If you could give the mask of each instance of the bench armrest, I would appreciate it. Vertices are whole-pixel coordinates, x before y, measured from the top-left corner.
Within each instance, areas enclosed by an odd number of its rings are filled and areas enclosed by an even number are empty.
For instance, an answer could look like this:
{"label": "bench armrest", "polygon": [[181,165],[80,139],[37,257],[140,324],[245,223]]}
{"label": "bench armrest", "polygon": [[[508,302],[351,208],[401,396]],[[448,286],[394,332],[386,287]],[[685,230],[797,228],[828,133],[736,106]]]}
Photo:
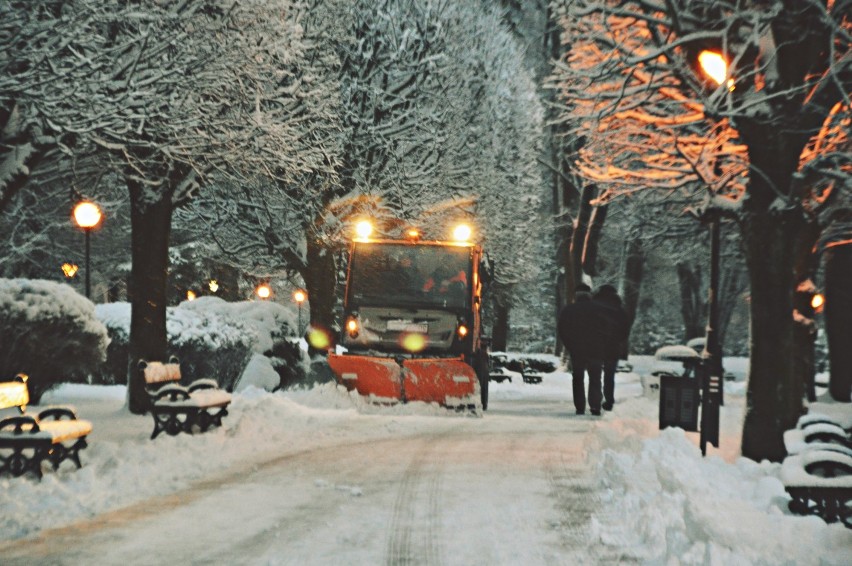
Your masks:
{"label": "bench armrest", "polygon": [[153,393],[149,392],[151,398],[154,403],[165,400],[170,401],[178,401],[190,399],[189,390],[182,386],[175,384],[170,384],[162,387]]}
{"label": "bench armrest", "polygon": [[9,429],[15,434],[34,433],[40,432],[40,430],[37,419],[29,415],[23,415],[4,418],[0,423],[0,430]]}
{"label": "bench armrest", "polygon": [[77,420],[78,418],[76,413],[72,408],[66,407],[52,407],[41,411],[38,415],[38,420],[45,420],[52,417],[55,420],[60,420],[64,417],[70,420]]}
{"label": "bench armrest", "polygon": [[213,379],[207,378],[203,378],[195,381],[189,385],[188,390],[191,393],[198,390],[209,389],[218,389],[219,385],[217,381]]}

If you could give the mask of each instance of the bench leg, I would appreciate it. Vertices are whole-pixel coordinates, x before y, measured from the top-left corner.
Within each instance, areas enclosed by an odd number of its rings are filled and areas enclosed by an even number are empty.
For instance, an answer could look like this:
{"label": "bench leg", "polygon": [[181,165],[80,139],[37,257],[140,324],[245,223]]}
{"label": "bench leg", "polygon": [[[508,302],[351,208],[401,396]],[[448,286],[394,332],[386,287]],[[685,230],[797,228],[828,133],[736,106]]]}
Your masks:
{"label": "bench leg", "polygon": [[[34,447],[14,447],[10,455],[4,457],[0,456],[0,474],[7,472],[13,476],[18,477],[22,476],[30,471],[40,479],[42,478],[41,463],[48,455],[49,449]],[[28,456],[25,450],[32,450],[32,455]]]}
{"label": "bench leg", "polygon": [[168,435],[173,436],[177,435],[181,432],[191,432],[192,426],[195,420],[196,414],[195,410],[191,409],[181,413],[171,412],[152,412],[154,420],[154,429],[150,438],[153,439],[162,432],[166,432]]}
{"label": "bench leg", "polygon": [[60,465],[64,460],[69,459],[76,464],[77,470],[82,467],[79,457],[79,451],[87,447],[86,437],[81,437],[74,442],[69,448],[60,443],[53,446],[50,452],[49,456],[54,470],[57,470]]}
{"label": "bench leg", "polygon": [[[208,414],[209,420],[209,424],[207,428],[218,427],[222,427],[222,420],[228,413],[227,408],[223,407],[213,414]],[[203,428],[202,431],[206,430],[206,428]]]}

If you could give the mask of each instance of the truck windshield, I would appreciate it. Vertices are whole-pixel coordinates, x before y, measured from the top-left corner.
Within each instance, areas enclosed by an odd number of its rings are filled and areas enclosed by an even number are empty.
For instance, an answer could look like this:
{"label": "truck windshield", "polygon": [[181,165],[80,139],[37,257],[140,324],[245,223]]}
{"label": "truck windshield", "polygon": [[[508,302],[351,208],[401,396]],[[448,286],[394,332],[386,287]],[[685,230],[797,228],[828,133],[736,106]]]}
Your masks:
{"label": "truck windshield", "polygon": [[358,305],[383,306],[417,306],[443,308],[467,308],[471,262],[470,249],[466,247],[423,244],[356,243],[352,251],[348,284],[348,298]]}

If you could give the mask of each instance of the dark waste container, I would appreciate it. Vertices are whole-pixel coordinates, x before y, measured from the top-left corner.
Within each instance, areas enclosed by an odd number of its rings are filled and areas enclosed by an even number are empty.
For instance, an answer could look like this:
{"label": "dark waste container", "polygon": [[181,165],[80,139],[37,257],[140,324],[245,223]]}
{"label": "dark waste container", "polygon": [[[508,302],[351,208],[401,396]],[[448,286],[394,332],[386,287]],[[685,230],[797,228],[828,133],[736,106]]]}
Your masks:
{"label": "dark waste container", "polygon": [[686,431],[698,432],[698,415],[700,400],[699,380],[695,378],[669,374],[660,375],[659,415],[659,426],[660,430],[670,426],[679,427]]}

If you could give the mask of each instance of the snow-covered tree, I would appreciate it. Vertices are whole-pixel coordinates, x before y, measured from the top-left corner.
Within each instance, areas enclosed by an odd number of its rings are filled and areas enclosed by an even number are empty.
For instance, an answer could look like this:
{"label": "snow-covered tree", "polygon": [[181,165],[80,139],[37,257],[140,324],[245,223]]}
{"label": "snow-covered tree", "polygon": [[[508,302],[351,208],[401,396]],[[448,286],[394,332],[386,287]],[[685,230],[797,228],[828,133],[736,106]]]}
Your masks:
{"label": "snow-covered tree", "polygon": [[534,149],[538,141],[541,114],[533,95],[534,90],[517,49],[496,12],[486,9],[476,0],[460,2],[409,0],[405,2],[318,0],[300,21],[311,50],[312,84],[326,84],[319,102],[326,104],[325,112],[309,113],[317,130],[328,133],[317,140],[338,167],[339,177],[320,178],[293,186],[271,185],[263,179],[234,188],[218,187],[196,203],[206,230],[215,229],[222,248],[257,268],[297,270],[308,288],[313,323],[330,326],[336,270],[333,260],[349,236],[349,220],[360,214],[374,216],[381,234],[397,236],[407,223],[417,223],[426,238],[445,238],[448,219],[475,216],[493,256],[501,261],[507,282],[528,271],[525,256],[530,247],[509,244],[513,237],[530,238],[528,228],[535,220],[535,196],[538,192]]}
{"label": "snow-covered tree", "polygon": [[[128,187],[131,203],[133,267],[131,277],[131,368],[137,359],[162,359],[166,356],[165,311],[165,284],[172,211],[211,178],[219,176],[241,177],[262,172],[280,181],[295,180],[297,174],[326,167],[324,156],[310,147],[295,123],[304,89],[290,71],[304,48],[289,0],[260,0],[237,3],[198,0],[180,3],[75,0],[71,2],[45,1],[5,3],[2,10],[3,37],[10,48],[0,86],[4,107],[14,109],[16,129],[42,141],[47,136],[64,143],[58,147],[70,155],[99,153],[99,168],[116,172]],[[138,388],[129,387],[130,410],[144,411],[146,398]]]}
{"label": "snow-covered tree", "polygon": [[[604,199],[652,188],[696,196],[705,209],[731,215],[739,222],[751,281],[751,360],[748,395],[749,410],[743,428],[742,453],[750,458],[779,460],[785,455],[781,432],[793,426],[801,411],[802,385],[790,355],[794,351],[793,292],[795,287],[794,258],[817,211],[846,189],[850,164],[847,141],[851,68],[849,2],[816,0],[723,2],[698,0],[609,2],[601,0],[558,1],[567,53],[555,72],[566,100],[572,101],[565,118],[587,137],[577,164],[584,176],[605,188]],[[706,75],[697,60],[703,51],[713,51],[729,65],[715,80]]]}

